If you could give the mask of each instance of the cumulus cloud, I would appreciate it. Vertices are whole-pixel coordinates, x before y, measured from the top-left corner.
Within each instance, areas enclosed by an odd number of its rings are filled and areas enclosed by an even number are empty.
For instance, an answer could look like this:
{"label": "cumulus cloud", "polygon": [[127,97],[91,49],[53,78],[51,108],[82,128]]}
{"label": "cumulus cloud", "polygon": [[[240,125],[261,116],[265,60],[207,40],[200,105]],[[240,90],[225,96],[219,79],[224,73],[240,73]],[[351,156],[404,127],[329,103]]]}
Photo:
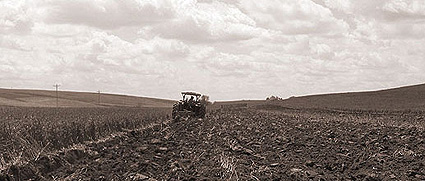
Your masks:
{"label": "cumulus cloud", "polygon": [[31,7],[31,3],[27,4],[26,5],[24,1],[13,1],[5,0],[1,2],[0,3],[0,9],[3,11],[0,11],[0,33],[3,34],[7,33],[22,34],[26,34],[30,32],[32,27],[33,27],[33,21],[32,16],[33,14],[30,7]]}
{"label": "cumulus cloud", "polygon": [[257,1],[245,1],[241,2],[241,7],[262,26],[266,28],[275,29],[287,34],[335,34],[344,33],[348,25],[343,21],[335,18],[330,10],[309,0],[293,1],[286,1],[282,2],[277,0],[265,1],[261,3]]}
{"label": "cumulus cloud", "polygon": [[352,1],[348,0],[323,0],[326,6],[332,9],[334,9],[338,11],[341,11],[347,13],[353,13],[352,8]]}
{"label": "cumulus cloud", "polygon": [[195,90],[211,95],[212,100],[263,98],[272,94],[283,96],[345,91],[368,90],[423,82],[425,65],[423,44],[425,35],[424,6],[423,1],[381,0],[311,0],[289,1],[269,0],[265,1],[251,0],[164,0],[156,1],[134,0],[124,1],[95,0],[55,1],[1,0],[0,5],[0,84],[5,87],[38,88],[49,89],[53,83],[61,83],[64,89],[88,91],[101,90],[107,92],[124,93],[177,99],[181,90]]}
{"label": "cumulus cloud", "polygon": [[401,14],[403,18],[403,17],[420,18],[422,19],[425,18],[425,3],[424,1],[416,0],[407,1],[397,0],[392,0],[390,1],[385,3],[382,8],[385,11],[397,14],[399,18]]}
{"label": "cumulus cloud", "polygon": [[[171,22],[157,26],[150,30],[150,33],[157,34],[166,38],[172,38],[181,39],[193,42],[204,42],[227,41],[234,41],[251,39],[251,38],[256,37],[267,31],[256,27],[256,22],[232,5],[221,2],[214,1],[209,3],[198,3],[195,1],[184,1],[184,3],[178,3],[175,5],[178,18]],[[173,32],[168,30],[173,29]]]}
{"label": "cumulus cloud", "polygon": [[44,5],[46,11],[45,16],[45,21],[48,23],[63,24],[80,24],[105,29],[112,29],[124,26],[136,26],[147,25],[155,23],[160,23],[174,17],[173,9],[167,1],[119,1],[97,0],[93,1],[81,0],[70,1],[66,0],[59,0],[57,1],[47,1]]}

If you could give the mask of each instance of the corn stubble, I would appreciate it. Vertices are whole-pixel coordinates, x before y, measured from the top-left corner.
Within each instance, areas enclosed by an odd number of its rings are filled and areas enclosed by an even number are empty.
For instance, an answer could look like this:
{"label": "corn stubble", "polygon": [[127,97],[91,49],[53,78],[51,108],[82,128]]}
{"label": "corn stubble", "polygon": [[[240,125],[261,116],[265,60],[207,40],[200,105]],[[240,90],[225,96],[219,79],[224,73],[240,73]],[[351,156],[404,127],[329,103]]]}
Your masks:
{"label": "corn stubble", "polygon": [[166,119],[169,109],[153,108],[31,108],[9,107],[0,107],[0,169],[4,170],[13,165],[21,165],[33,161],[37,161],[43,153],[47,153],[60,150],[78,144],[98,139],[126,129],[135,129],[147,124]]}

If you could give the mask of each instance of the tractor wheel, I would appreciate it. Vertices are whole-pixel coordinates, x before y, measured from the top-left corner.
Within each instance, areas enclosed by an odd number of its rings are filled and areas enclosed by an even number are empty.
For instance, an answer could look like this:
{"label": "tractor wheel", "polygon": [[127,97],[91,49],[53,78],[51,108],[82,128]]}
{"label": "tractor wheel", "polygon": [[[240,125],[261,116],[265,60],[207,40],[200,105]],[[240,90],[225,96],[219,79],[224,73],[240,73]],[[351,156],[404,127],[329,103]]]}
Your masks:
{"label": "tractor wheel", "polygon": [[206,107],[205,106],[201,106],[197,116],[200,118],[205,118],[206,112]]}
{"label": "tractor wheel", "polygon": [[179,113],[178,106],[173,106],[172,115],[172,119],[175,120],[179,118]]}

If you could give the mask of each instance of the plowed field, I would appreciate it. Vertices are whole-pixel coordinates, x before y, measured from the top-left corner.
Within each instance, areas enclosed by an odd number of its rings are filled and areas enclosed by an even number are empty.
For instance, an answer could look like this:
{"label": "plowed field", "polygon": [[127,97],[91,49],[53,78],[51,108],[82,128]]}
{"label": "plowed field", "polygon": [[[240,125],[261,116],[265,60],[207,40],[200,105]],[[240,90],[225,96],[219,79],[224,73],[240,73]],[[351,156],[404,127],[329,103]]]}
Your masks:
{"label": "plowed field", "polygon": [[240,180],[387,180],[425,180],[425,136],[423,128],[424,114],[420,112],[380,112],[282,109],[264,110],[242,109],[240,110],[219,110],[211,112],[204,120],[192,119],[175,121],[165,120],[161,123],[153,124],[142,129],[126,131],[104,140],[89,143],[55,153],[46,154],[36,161],[25,166],[11,167],[2,179],[67,180],[149,180],[217,180],[221,179]]}

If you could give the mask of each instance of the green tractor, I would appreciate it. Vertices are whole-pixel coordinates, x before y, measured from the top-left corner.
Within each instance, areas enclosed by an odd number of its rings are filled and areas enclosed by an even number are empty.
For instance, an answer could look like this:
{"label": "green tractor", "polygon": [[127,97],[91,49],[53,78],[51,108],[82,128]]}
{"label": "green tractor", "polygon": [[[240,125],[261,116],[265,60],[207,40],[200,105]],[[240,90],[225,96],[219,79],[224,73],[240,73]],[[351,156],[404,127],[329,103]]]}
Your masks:
{"label": "green tractor", "polygon": [[182,92],[182,100],[179,101],[173,105],[172,116],[174,120],[181,118],[204,118],[206,114],[206,108],[208,100],[208,96],[202,96],[201,94],[193,92]]}

